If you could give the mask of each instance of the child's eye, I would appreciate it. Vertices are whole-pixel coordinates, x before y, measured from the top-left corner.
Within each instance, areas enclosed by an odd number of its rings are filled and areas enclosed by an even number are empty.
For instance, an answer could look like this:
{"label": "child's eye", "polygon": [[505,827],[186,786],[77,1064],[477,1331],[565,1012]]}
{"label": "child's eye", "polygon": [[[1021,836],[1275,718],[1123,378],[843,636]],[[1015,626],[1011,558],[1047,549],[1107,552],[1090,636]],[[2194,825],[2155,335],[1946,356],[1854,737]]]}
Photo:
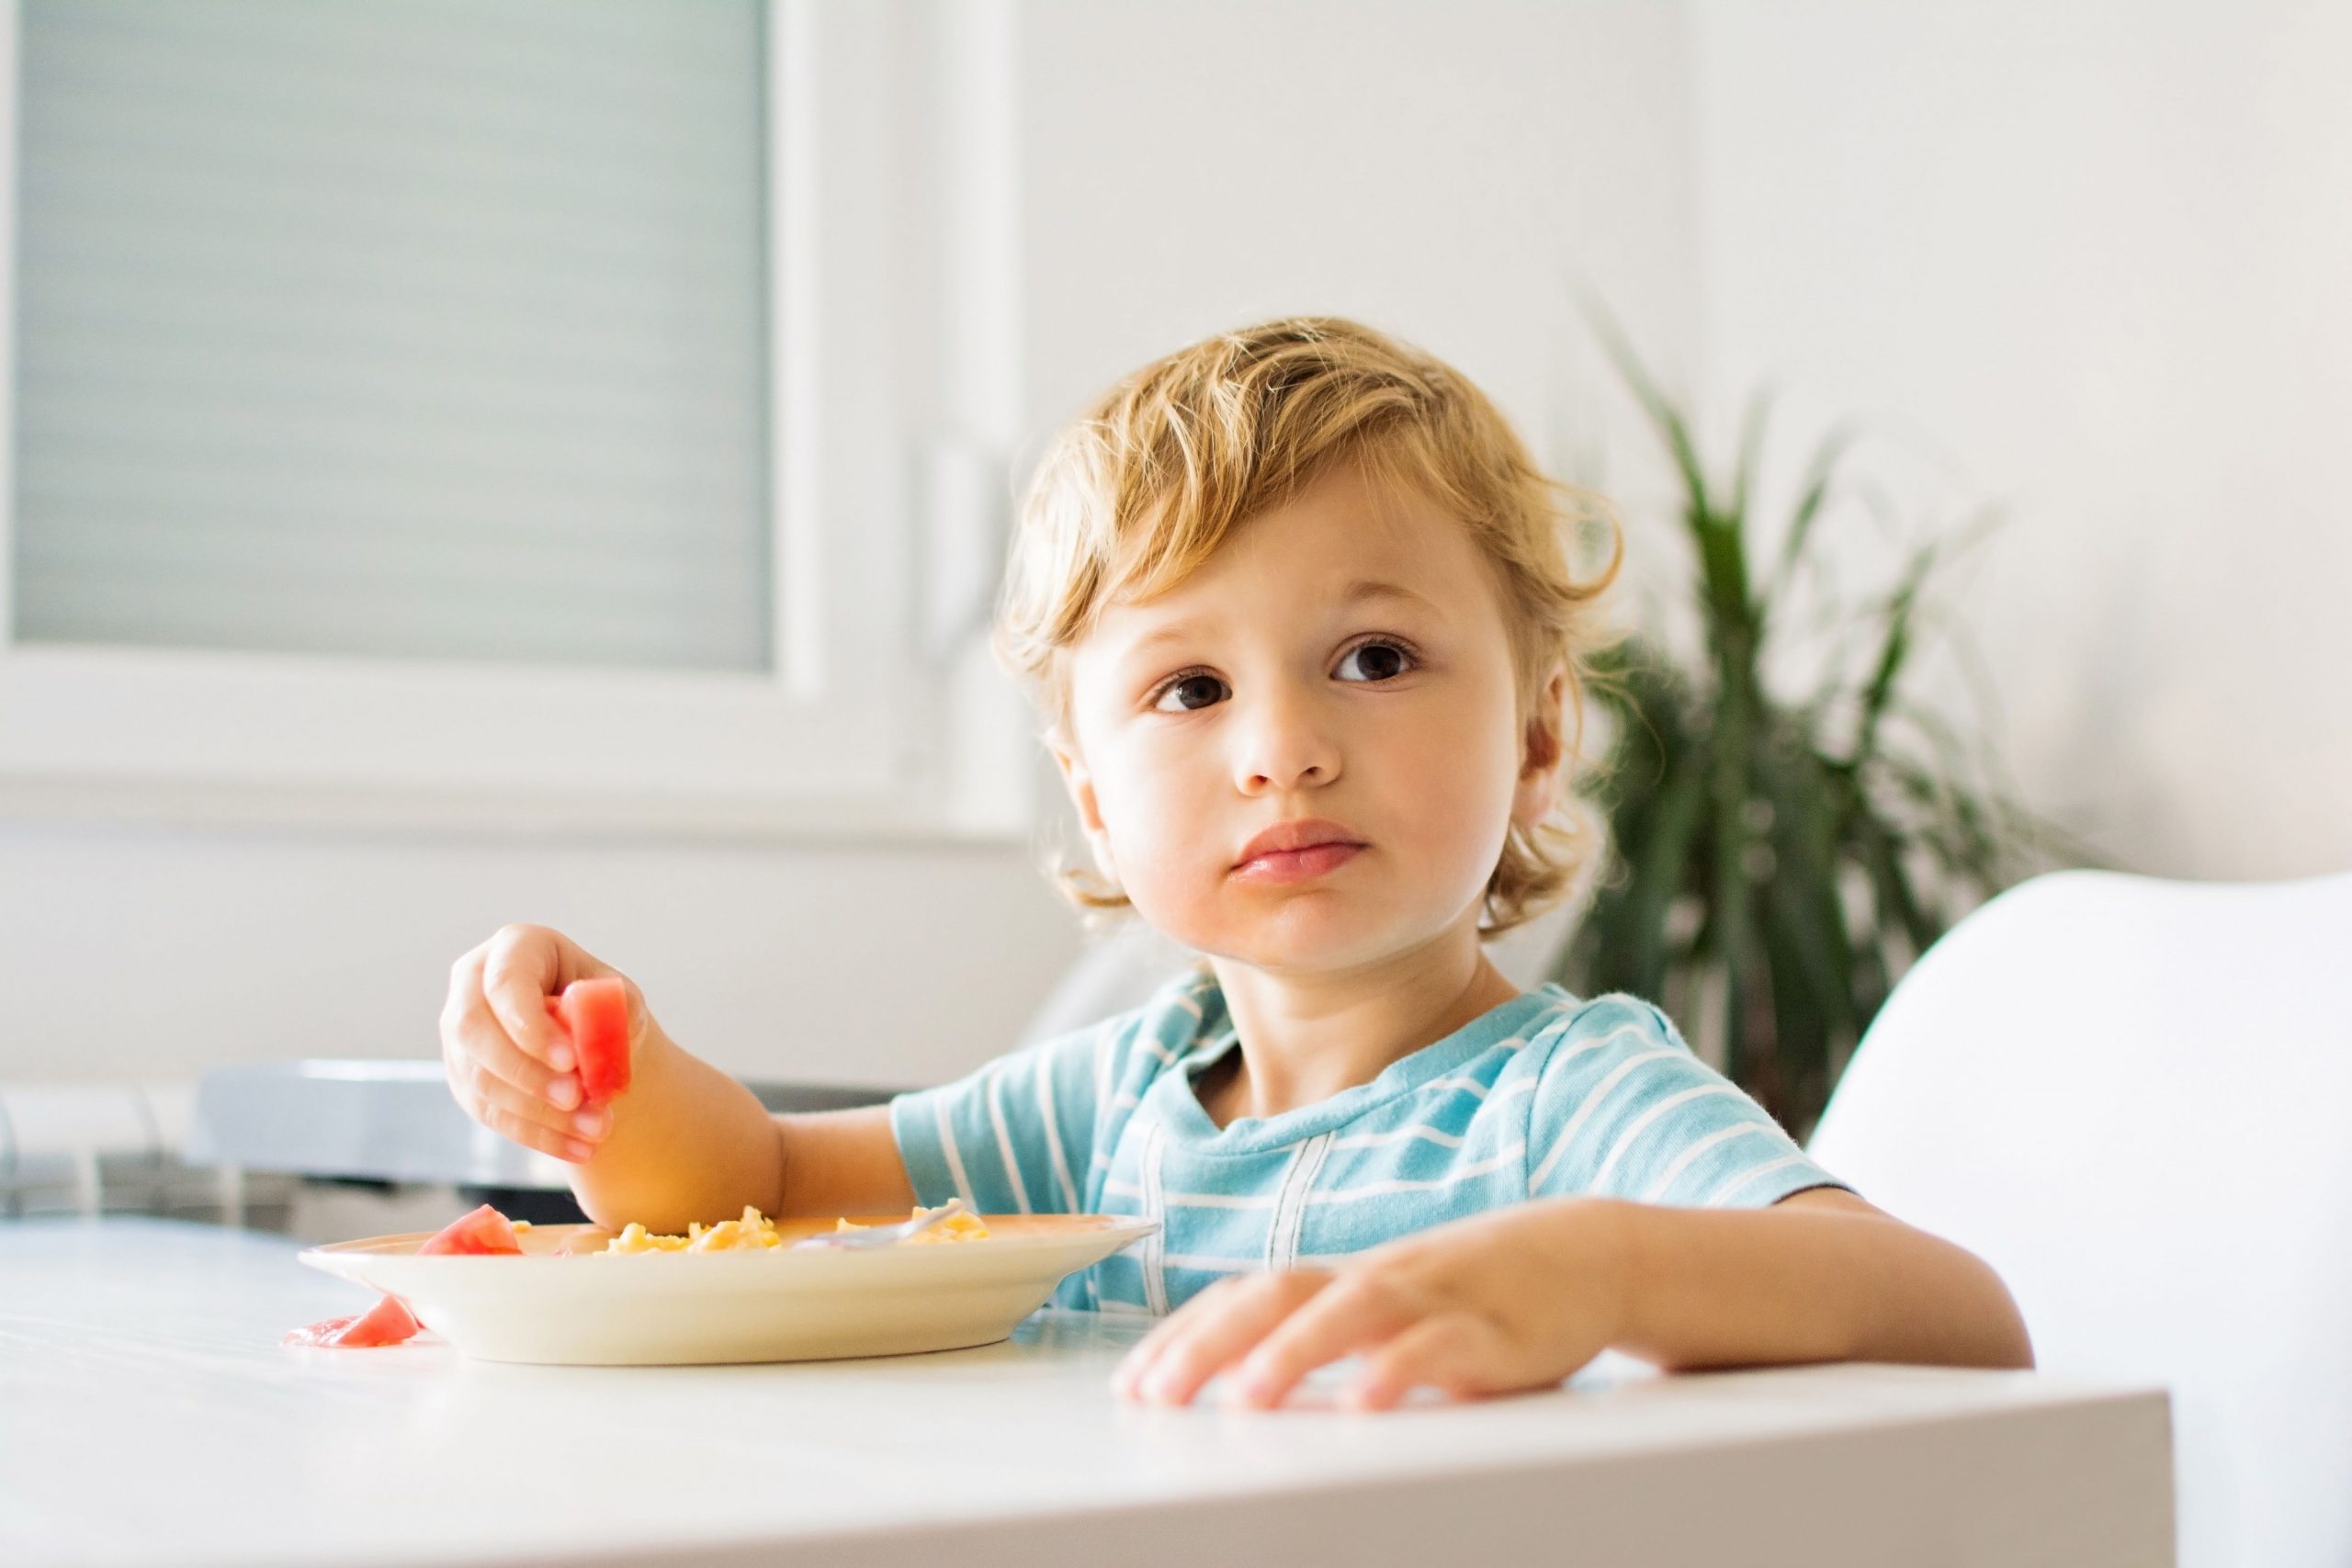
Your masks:
{"label": "child's eye", "polygon": [[[1220,700],[1224,683],[1216,677],[1198,671],[1179,674],[1161,686],[1154,696],[1152,705],[1155,710],[1170,712],[1193,711],[1210,705]],[[1176,705],[1170,707],[1169,698],[1176,697]]]}
{"label": "child's eye", "polygon": [[1373,640],[1359,645],[1342,657],[1340,667],[1343,671],[1351,661],[1359,661],[1363,682],[1375,682],[1394,679],[1414,666],[1418,661],[1410,650],[1398,643],[1386,640]]}

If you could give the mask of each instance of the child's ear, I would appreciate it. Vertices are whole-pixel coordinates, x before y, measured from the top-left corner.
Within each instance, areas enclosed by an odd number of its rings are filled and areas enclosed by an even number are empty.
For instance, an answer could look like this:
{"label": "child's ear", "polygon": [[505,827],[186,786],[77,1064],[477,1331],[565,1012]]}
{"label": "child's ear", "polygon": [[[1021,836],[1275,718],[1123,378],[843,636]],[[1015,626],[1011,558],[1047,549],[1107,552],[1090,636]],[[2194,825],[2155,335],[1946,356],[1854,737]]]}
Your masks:
{"label": "child's ear", "polygon": [[1513,822],[1528,829],[1547,817],[1557,804],[1561,786],[1560,767],[1564,747],[1566,705],[1567,689],[1566,670],[1555,668],[1528,713],[1522,729],[1521,763],[1511,814]]}
{"label": "child's ear", "polygon": [[1079,821],[1101,874],[1115,886],[1117,878],[1091,773],[1073,741],[1064,736],[1048,740],[1048,746],[1077,814]]}

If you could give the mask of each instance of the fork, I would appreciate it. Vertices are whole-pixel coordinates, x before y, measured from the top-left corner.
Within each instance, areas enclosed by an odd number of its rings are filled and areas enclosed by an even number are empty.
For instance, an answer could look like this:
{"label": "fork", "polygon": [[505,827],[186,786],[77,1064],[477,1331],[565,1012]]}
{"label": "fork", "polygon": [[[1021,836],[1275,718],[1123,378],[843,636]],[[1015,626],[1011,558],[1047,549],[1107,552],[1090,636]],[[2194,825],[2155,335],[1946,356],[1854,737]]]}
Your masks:
{"label": "fork", "polygon": [[841,1250],[860,1250],[894,1245],[957,1213],[967,1212],[960,1198],[952,1198],[941,1205],[895,1224],[848,1231],[820,1232],[795,1241],[787,1250],[820,1248]]}

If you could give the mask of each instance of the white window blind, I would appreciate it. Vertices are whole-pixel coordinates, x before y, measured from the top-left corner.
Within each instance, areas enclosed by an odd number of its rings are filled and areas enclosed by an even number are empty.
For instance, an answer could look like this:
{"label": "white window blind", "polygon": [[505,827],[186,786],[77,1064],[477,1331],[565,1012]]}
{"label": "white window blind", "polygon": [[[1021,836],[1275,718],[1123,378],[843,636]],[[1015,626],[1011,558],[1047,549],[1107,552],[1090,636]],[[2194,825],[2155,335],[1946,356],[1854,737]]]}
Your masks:
{"label": "white window blind", "polygon": [[385,0],[322,6],[266,0],[21,0],[12,611],[18,643],[197,649],[525,665],[761,671],[776,643],[770,531],[764,9],[754,0]]}

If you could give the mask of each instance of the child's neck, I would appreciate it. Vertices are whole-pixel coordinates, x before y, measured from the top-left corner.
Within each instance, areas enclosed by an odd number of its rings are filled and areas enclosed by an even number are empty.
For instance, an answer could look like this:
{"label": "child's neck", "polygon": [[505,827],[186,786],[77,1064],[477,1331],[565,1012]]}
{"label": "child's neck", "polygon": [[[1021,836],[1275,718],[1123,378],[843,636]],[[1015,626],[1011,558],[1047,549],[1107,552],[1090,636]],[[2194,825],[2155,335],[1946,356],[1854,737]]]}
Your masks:
{"label": "child's neck", "polygon": [[1442,940],[1419,952],[1385,962],[1376,972],[1311,976],[1278,975],[1223,958],[1211,959],[1241,1045],[1194,1086],[1204,1109],[1220,1128],[1240,1118],[1266,1118],[1317,1102],[1374,1079],[1391,1064],[1451,1034],[1521,992],[1485,956],[1472,931],[1466,942]]}

